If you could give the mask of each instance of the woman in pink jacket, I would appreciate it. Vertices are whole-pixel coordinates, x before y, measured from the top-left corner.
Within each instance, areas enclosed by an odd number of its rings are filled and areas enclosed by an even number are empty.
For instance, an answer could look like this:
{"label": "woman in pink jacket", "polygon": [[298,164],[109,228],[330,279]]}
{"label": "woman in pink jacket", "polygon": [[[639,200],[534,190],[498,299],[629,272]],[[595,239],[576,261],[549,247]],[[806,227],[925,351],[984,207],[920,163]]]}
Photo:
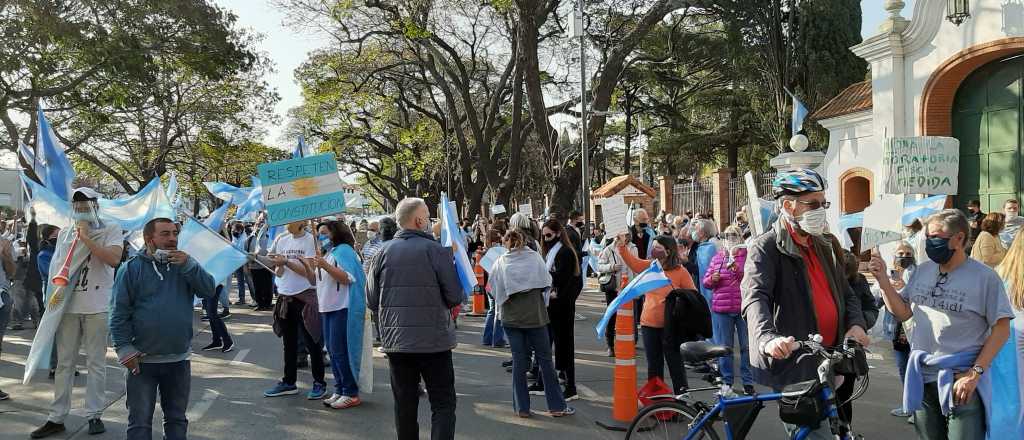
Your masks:
{"label": "woman in pink jacket", "polygon": [[[724,231],[725,247],[713,257],[702,280],[705,287],[713,290],[712,299],[712,318],[714,343],[731,347],[734,345],[734,336],[739,339],[741,362],[740,366],[744,392],[749,395],[754,393],[753,380],[749,362],[747,329],[741,313],[741,294],[740,285],[742,280],[747,252],[740,229],[732,224]],[[719,369],[724,379],[723,392],[731,393],[734,377],[733,356],[719,358]]]}

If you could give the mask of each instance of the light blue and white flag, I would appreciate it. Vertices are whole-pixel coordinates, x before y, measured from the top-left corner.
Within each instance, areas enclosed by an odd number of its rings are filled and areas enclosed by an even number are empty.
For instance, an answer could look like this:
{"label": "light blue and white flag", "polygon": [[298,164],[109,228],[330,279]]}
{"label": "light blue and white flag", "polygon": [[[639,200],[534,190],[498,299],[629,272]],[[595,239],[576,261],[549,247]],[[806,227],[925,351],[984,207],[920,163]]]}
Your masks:
{"label": "light blue and white flag", "polygon": [[44,173],[46,177],[42,183],[61,199],[70,200],[72,183],[75,177],[75,172],[65,153],[64,147],[57,138],[41,108],[36,111],[38,120],[37,127],[37,160],[41,159],[45,169]]}
{"label": "light blue and white flag", "polygon": [[476,275],[465,248],[465,242],[461,228],[458,227],[458,218],[452,206],[449,202],[446,194],[442,193],[442,201],[441,205],[443,209],[441,214],[442,228],[444,239],[442,245],[452,248],[454,256],[454,262],[463,290],[466,295],[470,294],[477,285]]}
{"label": "light blue and white flag", "polygon": [[247,255],[236,248],[213,230],[192,218],[188,218],[181,229],[178,241],[178,248],[194,258],[202,268],[208,272],[216,281],[221,282],[228,279],[237,269],[247,262]]}
{"label": "light blue and white flag", "polygon": [[166,218],[174,220],[177,216],[168,199],[167,194],[160,181],[160,177],[156,177],[137,193],[133,195],[115,199],[106,199],[102,198],[98,199],[100,219],[111,222],[119,225],[124,231],[133,231],[142,229],[146,223],[155,218]]}
{"label": "light blue and white flag", "polygon": [[838,222],[839,234],[836,235],[840,238],[841,243],[845,249],[850,249],[853,245],[852,239],[847,231],[850,229],[863,227],[864,216],[863,212],[857,212],[859,213],[847,214],[840,217]]}
{"label": "light blue and white flag", "polygon": [[795,135],[802,130],[803,123],[809,113],[809,112],[805,105],[793,94],[786,89],[786,93],[789,94],[792,99],[792,111],[791,124],[792,134]]}
{"label": "light blue and white flag", "polygon": [[46,182],[46,169],[42,162],[40,157],[38,157],[30,147],[19,141],[19,146],[18,153],[23,157],[25,162],[30,165],[40,182]]}
{"label": "light blue and white flag", "polygon": [[69,201],[62,199],[47,188],[29,178],[23,172],[19,174],[25,187],[30,193],[30,207],[34,209],[26,210],[30,212],[35,211],[35,220],[39,225],[48,224],[56,226],[62,229],[66,228],[72,225],[72,209]]}
{"label": "light blue and white flag", "polygon": [[179,192],[180,190],[178,181],[176,177],[176,173],[172,172],[168,182],[166,191],[168,200],[175,211],[179,210],[183,204],[184,198],[180,196]]}
{"label": "light blue and white flag", "polygon": [[247,199],[252,191],[252,187],[244,187],[240,188],[223,182],[204,182],[204,186],[206,186],[210,193],[216,197],[227,202],[241,201]]}
{"label": "light blue and white flag", "polygon": [[292,158],[302,158],[310,155],[309,150],[305,143],[303,135],[299,135],[297,144],[292,153]]}
{"label": "light blue and white flag", "polygon": [[203,222],[204,225],[215,231],[222,231],[227,210],[230,205],[228,202],[224,202]]}
{"label": "light blue and white flag", "polygon": [[902,219],[902,225],[910,225],[917,219],[923,219],[930,215],[940,211],[944,208],[947,195],[937,195],[914,201],[905,201]]}
{"label": "light blue and white flag", "polygon": [[603,338],[606,327],[608,323],[622,305],[627,301],[631,301],[654,290],[671,286],[671,282],[665,274],[657,260],[653,260],[650,266],[645,270],[639,274],[624,287],[616,298],[610,303],[601,319],[598,323],[596,329],[599,338]]}
{"label": "light blue and white flag", "polygon": [[1024,314],[1018,312],[1010,324],[1011,330],[1008,340],[993,360],[989,369],[991,376],[991,389],[999,391],[992,394],[992,408],[986,408],[987,424],[986,440],[1024,439]]}
{"label": "light blue and white flag", "polygon": [[258,176],[251,176],[253,184],[247,196],[243,199],[233,201],[238,207],[235,216],[237,219],[245,221],[254,221],[261,210],[266,209],[262,197],[262,185]]}

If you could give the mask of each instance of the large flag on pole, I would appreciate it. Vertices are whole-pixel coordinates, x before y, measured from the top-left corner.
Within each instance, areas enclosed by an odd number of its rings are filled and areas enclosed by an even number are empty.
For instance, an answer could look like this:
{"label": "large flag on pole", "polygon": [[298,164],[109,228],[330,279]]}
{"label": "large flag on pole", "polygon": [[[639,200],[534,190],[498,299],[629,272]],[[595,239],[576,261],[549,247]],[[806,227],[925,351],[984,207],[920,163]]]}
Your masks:
{"label": "large flag on pole", "polygon": [[645,270],[636,276],[619,294],[608,306],[603,316],[597,325],[596,330],[599,337],[603,338],[607,324],[617,311],[626,301],[630,301],[647,293],[660,288],[671,286],[671,282],[667,277],[657,260],[653,260],[650,266]]}
{"label": "large flag on pole", "polygon": [[442,223],[442,231],[444,232],[445,238],[441,245],[452,248],[454,256],[454,262],[463,290],[466,295],[470,294],[477,285],[476,276],[466,250],[462,232],[458,225],[458,218],[454,210],[449,202],[446,194],[442,193],[442,211],[440,215]]}
{"label": "large flag on pole", "polygon": [[297,158],[301,158],[305,157],[309,155],[309,151],[305,143],[303,135],[299,135],[296,147],[293,149],[292,156],[293,159]]}
{"label": "large flag on pole", "polygon": [[66,228],[72,225],[72,212],[70,202],[62,199],[47,188],[29,178],[22,172],[20,177],[25,188],[31,193],[30,200],[30,206],[32,209],[26,211],[35,213],[35,221],[39,224],[48,224],[56,226],[62,229]]}
{"label": "large flag on pole", "polygon": [[63,146],[57,138],[52,128],[40,108],[37,112],[38,121],[37,134],[37,159],[42,158],[43,165],[46,178],[42,183],[55,194],[65,200],[70,200],[72,182],[75,177],[75,172],[65,153]]}
{"label": "large flag on pole", "polygon": [[792,100],[792,111],[791,124],[792,134],[795,135],[802,130],[803,123],[809,113],[809,112],[805,105],[793,94],[788,89],[785,93],[789,94]]}
{"label": "large flag on pole", "polygon": [[237,269],[247,262],[247,255],[236,248],[213,230],[192,218],[188,218],[182,227],[179,235],[178,248],[189,255],[219,283],[226,281]]}
{"label": "large flag on pole", "polygon": [[204,186],[206,186],[209,192],[216,197],[227,202],[239,201],[247,199],[252,190],[250,187],[244,187],[240,188],[223,182],[204,182]]}
{"label": "large flag on pole", "polygon": [[18,151],[19,155],[23,157],[25,163],[29,164],[37,177],[39,182],[46,182],[46,169],[41,160],[29,146],[19,141],[19,146]]}
{"label": "large flag on pole", "polygon": [[136,194],[116,199],[98,199],[100,219],[118,224],[125,231],[141,230],[148,221],[154,218],[161,218],[176,219],[176,214],[169,201],[165,190],[161,184],[160,178],[156,177],[152,180]]}
{"label": "large flag on pole", "polygon": [[247,196],[243,199],[238,199],[231,202],[238,206],[235,216],[238,220],[254,221],[258,215],[265,207],[262,195],[262,185],[258,176],[251,176],[253,185]]}

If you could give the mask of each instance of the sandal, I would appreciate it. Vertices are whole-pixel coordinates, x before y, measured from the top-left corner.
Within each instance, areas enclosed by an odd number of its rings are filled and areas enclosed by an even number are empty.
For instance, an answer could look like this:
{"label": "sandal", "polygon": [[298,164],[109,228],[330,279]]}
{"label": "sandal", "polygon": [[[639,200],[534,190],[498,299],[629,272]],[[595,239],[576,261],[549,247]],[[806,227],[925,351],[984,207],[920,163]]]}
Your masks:
{"label": "sandal", "polygon": [[554,411],[550,412],[551,416],[556,418],[570,416],[574,415],[577,411],[573,408],[567,406],[564,410],[560,411]]}

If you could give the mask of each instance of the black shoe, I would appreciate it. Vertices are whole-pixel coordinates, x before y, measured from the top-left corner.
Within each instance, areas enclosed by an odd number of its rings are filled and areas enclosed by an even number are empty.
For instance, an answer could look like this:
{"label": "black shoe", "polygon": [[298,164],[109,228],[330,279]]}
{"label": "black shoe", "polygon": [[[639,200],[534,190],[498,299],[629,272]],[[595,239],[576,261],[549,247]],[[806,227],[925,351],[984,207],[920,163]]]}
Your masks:
{"label": "black shoe", "polygon": [[507,360],[509,361],[504,361],[501,363],[502,367],[510,367],[513,365],[513,361],[511,360]]}
{"label": "black shoe", "polygon": [[756,390],[754,386],[752,385],[744,385],[743,388],[745,394],[750,395],[754,395],[756,394]]}
{"label": "black shoe", "polygon": [[537,395],[544,396],[544,385],[539,382],[533,384],[528,387],[528,393],[531,395]]}
{"label": "black shoe", "polygon": [[10,395],[0,390],[0,401],[7,400],[10,398]]}
{"label": "black shoe", "polygon": [[49,370],[48,377],[50,380],[54,380],[55,378],[55,369],[50,368],[52,369]]}
{"label": "black shoe", "polygon": [[206,346],[201,349],[203,351],[209,351],[218,350],[223,348],[223,344],[220,342],[214,342]]}
{"label": "black shoe", "polygon": [[247,305],[247,302],[243,300],[241,300],[234,302],[233,305]]}
{"label": "black shoe", "polygon": [[577,400],[581,399],[580,398],[576,389],[567,387],[563,393],[564,400],[567,402]]}
{"label": "black shoe", "polygon": [[35,430],[30,434],[31,438],[35,439],[39,439],[51,436],[65,431],[65,427],[64,424],[59,424],[47,421],[43,426]]}
{"label": "black shoe", "polygon": [[88,428],[88,435],[97,435],[106,432],[105,426],[101,420],[97,418],[98,419],[90,419],[88,423],[89,427]]}
{"label": "black shoe", "polygon": [[234,347],[234,346],[233,342],[223,346],[224,347],[220,350],[224,353],[227,353],[233,351]]}
{"label": "black shoe", "polygon": [[231,317],[231,313],[230,311],[226,309],[225,311],[218,315],[223,320],[229,319]]}

